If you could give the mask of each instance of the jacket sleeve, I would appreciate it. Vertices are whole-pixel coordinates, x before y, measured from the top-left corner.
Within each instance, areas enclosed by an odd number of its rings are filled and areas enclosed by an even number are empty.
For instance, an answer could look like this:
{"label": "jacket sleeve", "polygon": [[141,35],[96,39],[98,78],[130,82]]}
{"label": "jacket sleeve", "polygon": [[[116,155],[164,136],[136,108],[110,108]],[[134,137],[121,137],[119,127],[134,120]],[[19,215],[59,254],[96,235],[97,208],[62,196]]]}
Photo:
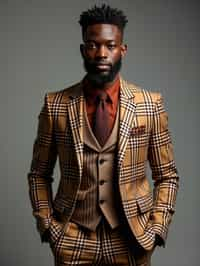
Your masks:
{"label": "jacket sleeve", "polygon": [[46,95],[43,107],[40,113],[39,118],[38,128],[37,135],[34,145],[33,152],[33,156],[30,171],[28,175],[29,193],[33,211],[33,214],[36,219],[37,223],[37,228],[40,234],[42,243],[47,241],[45,236],[50,224],[52,212],[52,197],[53,199],[52,190],[52,183],[53,179],[52,176],[54,167],[56,162],[57,154],[56,145],[54,140],[53,127],[53,119],[50,110],[48,100],[48,96]]}
{"label": "jacket sleeve", "polygon": [[163,100],[159,93],[157,98],[154,112],[153,117],[152,131],[151,133],[149,145],[148,156],[152,173],[152,178],[154,182],[154,189],[153,193],[154,199],[154,204],[151,216],[152,221],[155,234],[160,236],[163,241],[164,246],[167,235],[168,227],[171,222],[172,216],[175,210],[175,204],[178,187],[178,183],[179,179],[177,171],[174,160],[173,149],[169,131],[168,130],[168,117],[163,105]]}

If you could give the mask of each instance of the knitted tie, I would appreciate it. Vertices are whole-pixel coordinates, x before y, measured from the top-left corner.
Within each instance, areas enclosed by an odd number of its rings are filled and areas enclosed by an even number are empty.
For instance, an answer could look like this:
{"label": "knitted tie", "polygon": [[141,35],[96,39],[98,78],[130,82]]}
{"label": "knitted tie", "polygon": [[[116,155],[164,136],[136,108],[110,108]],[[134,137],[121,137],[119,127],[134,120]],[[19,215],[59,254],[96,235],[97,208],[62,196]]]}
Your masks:
{"label": "knitted tie", "polygon": [[93,131],[97,139],[101,146],[103,146],[108,138],[110,133],[109,118],[109,113],[107,107],[107,102],[108,96],[106,92],[102,91],[97,97],[96,99],[97,101],[97,106],[95,116],[94,115]]}

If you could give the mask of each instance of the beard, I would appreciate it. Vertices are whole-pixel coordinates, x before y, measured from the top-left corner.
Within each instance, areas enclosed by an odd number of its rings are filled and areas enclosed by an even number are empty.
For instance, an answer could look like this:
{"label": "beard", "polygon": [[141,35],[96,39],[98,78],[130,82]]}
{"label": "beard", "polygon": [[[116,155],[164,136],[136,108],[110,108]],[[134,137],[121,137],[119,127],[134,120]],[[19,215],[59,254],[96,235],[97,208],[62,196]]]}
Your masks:
{"label": "beard", "polygon": [[118,61],[113,65],[110,65],[110,66],[109,70],[103,71],[96,69],[96,64],[100,63],[98,62],[91,62],[87,59],[84,58],[84,67],[87,73],[87,79],[95,86],[99,87],[103,87],[105,84],[113,81],[120,70],[121,68],[122,62],[122,58],[120,57]]}

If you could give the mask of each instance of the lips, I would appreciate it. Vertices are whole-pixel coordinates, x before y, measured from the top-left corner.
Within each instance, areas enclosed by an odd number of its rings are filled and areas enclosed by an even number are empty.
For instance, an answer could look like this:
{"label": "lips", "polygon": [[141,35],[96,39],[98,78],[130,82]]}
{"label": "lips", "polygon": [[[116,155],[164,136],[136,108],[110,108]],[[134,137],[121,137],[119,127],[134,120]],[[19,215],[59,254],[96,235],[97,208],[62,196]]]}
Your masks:
{"label": "lips", "polygon": [[109,70],[111,66],[108,64],[96,64],[95,67],[100,70]]}

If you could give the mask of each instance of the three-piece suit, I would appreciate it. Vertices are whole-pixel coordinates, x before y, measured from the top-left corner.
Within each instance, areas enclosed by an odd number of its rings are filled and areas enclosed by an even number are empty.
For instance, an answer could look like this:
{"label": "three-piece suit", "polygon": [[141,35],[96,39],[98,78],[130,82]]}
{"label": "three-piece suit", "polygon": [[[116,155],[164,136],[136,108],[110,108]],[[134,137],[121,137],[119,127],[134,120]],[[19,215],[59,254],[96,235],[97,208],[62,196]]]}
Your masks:
{"label": "three-piece suit", "polygon": [[[83,81],[61,91],[49,93],[45,96],[45,102],[39,117],[39,123],[37,137],[34,145],[32,165],[28,176],[30,196],[34,215],[37,221],[37,227],[40,233],[42,241],[45,241],[45,231],[50,230],[50,242],[58,257],[59,252],[66,247],[65,235],[69,228],[81,226],[94,231],[99,222],[103,219],[111,229],[119,227],[124,221],[135,239],[144,250],[149,251],[153,249],[156,234],[160,236],[165,243],[170,222],[175,209],[175,204],[178,185],[178,175],[174,160],[172,143],[168,129],[168,119],[160,93],[150,92],[126,81],[120,77],[120,89],[119,104],[115,123],[111,134],[104,147],[100,147],[92,132],[88,122],[85,107],[85,98],[83,92]],[[61,174],[58,189],[54,198],[52,190],[53,172],[57,157],[59,161],[59,165]],[[147,177],[147,166],[148,162],[152,171],[153,191]],[[82,219],[88,211],[87,217],[92,219]],[[100,182],[103,177],[104,181]]]}

